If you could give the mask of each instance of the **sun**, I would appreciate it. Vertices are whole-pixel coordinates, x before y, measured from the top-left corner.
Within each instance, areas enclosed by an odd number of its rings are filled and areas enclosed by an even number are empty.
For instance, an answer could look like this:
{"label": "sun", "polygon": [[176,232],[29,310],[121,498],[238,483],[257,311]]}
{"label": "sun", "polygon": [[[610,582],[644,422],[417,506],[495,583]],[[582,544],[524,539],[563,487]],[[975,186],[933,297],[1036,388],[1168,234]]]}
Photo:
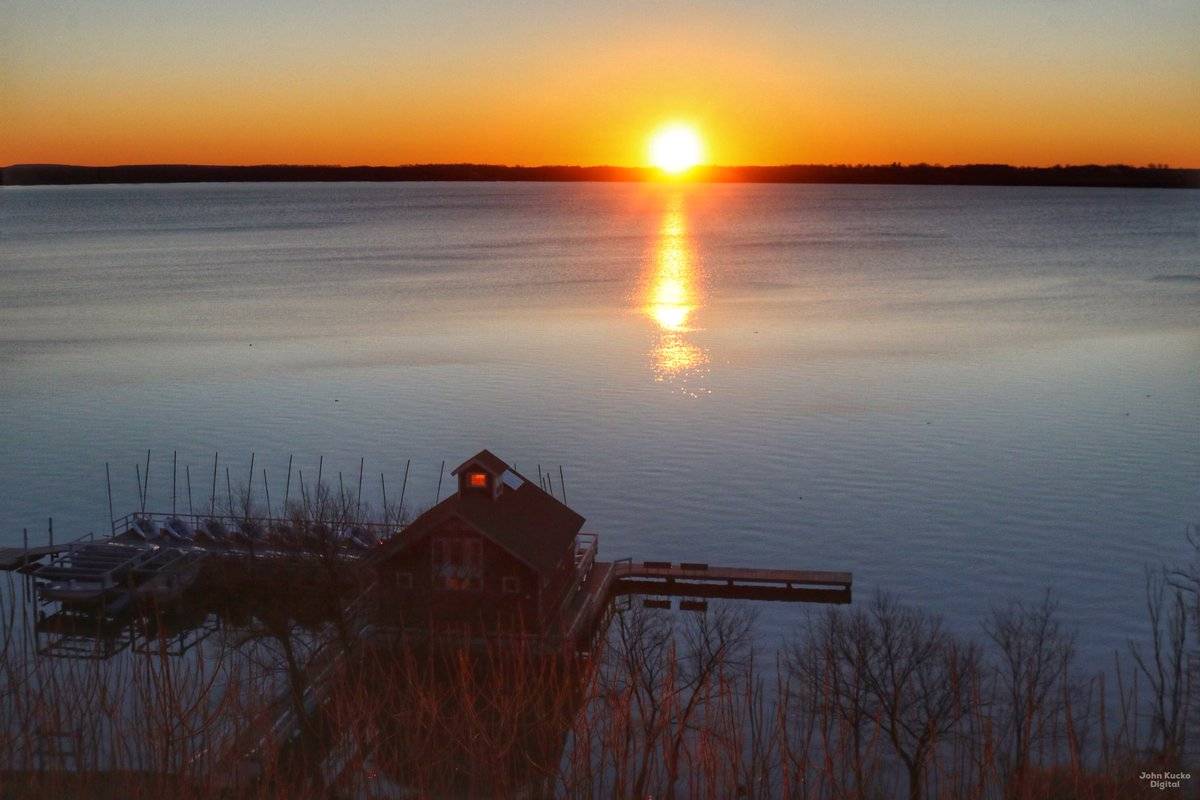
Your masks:
{"label": "sun", "polygon": [[700,136],[694,128],[686,124],[676,123],[665,126],[654,133],[650,141],[650,160],[652,164],[667,173],[674,175],[680,174],[701,163],[703,156],[703,146]]}

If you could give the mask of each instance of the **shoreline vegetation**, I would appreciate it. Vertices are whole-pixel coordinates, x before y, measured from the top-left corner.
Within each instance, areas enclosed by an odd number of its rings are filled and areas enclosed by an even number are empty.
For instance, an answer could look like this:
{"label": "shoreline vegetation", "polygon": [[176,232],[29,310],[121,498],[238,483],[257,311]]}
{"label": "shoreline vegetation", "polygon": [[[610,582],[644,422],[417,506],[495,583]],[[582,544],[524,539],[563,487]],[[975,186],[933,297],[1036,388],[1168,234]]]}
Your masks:
{"label": "shoreline vegetation", "polygon": [[1075,635],[1052,596],[997,605],[974,636],[951,633],[938,616],[881,594],[854,608],[831,607],[806,616],[774,655],[756,648],[753,612],[724,604],[700,615],[653,611],[634,604],[618,614],[594,662],[542,656],[522,638],[481,648],[398,636],[364,636],[343,611],[344,587],[317,572],[303,587],[261,582],[254,570],[234,566],[207,576],[210,604],[223,619],[191,659],[175,653],[174,615],[153,608],[130,627],[131,654],[116,658],[84,652],[74,659],[35,654],[20,620],[30,612],[18,586],[8,584],[0,626],[0,742],[6,755],[0,774],[4,797],[190,798],[445,797],[726,797],[852,800],[963,798],[978,800],[1121,800],[1162,796],[1146,774],[1185,774],[1187,716],[1193,702],[1184,666],[1187,638],[1197,619],[1193,594],[1151,570],[1146,587],[1153,642],[1115,656],[1110,672],[1076,660]]}
{"label": "shoreline vegetation", "polygon": [[[803,615],[775,653],[760,644],[752,608],[721,603],[700,614],[654,610],[629,598],[587,655],[546,653],[521,633],[477,642],[466,630],[425,637],[381,584],[364,596],[370,575],[328,552],[302,567],[253,558],[212,564],[182,608],[148,605],[114,636],[114,650],[94,623],[71,628],[72,657],[48,648],[30,591],[17,580],[0,585],[0,793],[5,797],[190,798],[429,797],[623,798],[725,797],[854,800],[961,798],[975,800],[1121,800],[1162,796],[1153,774],[1192,775],[1188,735],[1196,701],[1189,654],[1200,628],[1200,531],[1187,534],[1193,560],[1146,571],[1146,636],[1108,664],[1084,664],[1077,656],[1076,635],[1053,594],[1000,601],[973,631],[952,631],[934,614],[881,592],[852,607],[832,606]],[[332,528],[377,517],[354,493],[320,482],[289,508],[293,518]],[[256,509],[249,494],[228,492],[226,512],[251,516]]]}
{"label": "shoreline vegetation", "polygon": [[[646,182],[659,180],[662,174],[654,168],[601,166],[515,166],[461,163],[387,166],[289,165],[219,165],[153,164],[101,166],[46,164],[17,164],[0,169],[0,186],[217,182],[385,182],[424,181],[599,182]],[[1105,188],[1200,188],[1200,169],[1174,168],[1160,163],[1145,166],[1115,165],[1058,165],[1051,167],[1030,167],[999,164],[936,165],[895,163],[884,165],[848,165],[712,166],[693,169],[687,177],[688,182],[733,183],[786,183],[1082,187]]]}

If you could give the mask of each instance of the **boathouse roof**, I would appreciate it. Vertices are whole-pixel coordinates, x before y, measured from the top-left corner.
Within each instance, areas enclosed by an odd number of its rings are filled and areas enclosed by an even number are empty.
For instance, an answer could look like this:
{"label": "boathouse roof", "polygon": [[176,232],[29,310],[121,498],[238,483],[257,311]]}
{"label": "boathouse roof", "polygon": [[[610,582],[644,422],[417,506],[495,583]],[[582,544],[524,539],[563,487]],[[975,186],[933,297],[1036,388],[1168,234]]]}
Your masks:
{"label": "boathouse roof", "polygon": [[564,551],[572,545],[584,522],[583,517],[513,469],[486,449],[454,469],[455,473],[475,463],[496,475],[510,476],[505,479],[506,489],[497,495],[456,492],[422,514],[385,546],[384,558],[407,549],[452,518],[458,518],[532,568],[540,573],[553,571],[558,565]]}
{"label": "boathouse roof", "polygon": [[483,449],[451,471],[451,475],[455,476],[461,471],[475,463],[495,476],[501,475],[507,470],[512,470],[509,465],[489,450]]}

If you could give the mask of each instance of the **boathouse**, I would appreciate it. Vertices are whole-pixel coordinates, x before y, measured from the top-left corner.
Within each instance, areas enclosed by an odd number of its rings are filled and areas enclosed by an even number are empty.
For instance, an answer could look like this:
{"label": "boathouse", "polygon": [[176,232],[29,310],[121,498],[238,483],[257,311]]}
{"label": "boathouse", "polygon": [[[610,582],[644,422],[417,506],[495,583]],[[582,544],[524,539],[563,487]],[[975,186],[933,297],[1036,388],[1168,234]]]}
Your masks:
{"label": "boathouse", "polygon": [[483,450],[454,469],[451,474],[457,478],[457,491],[415,519],[402,533],[383,545],[376,560],[384,612],[408,625],[446,631],[482,629],[494,632],[543,632],[554,625],[577,586],[576,541],[585,519],[488,450]]}

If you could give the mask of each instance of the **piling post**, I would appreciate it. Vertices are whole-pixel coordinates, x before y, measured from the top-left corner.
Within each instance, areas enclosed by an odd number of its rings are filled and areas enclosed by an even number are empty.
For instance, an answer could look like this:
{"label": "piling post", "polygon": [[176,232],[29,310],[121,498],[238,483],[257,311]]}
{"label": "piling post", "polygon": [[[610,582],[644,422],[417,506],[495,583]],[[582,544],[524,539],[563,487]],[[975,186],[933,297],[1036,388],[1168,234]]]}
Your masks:
{"label": "piling post", "polygon": [[386,492],[386,487],[385,476],[383,472],[381,472],[381,489],[383,508],[383,521],[385,525],[387,525],[389,516]]}
{"label": "piling post", "polygon": [[248,519],[252,498],[252,492],[253,474],[255,458],[255,453],[252,452],[249,471],[247,494],[247,498],[244,508],[244,516]]}
{"label": "piling post", "polygon": [[215,495],[217,475],[218,465],[219,451],[214,453],[214,464],[212,482],[212,487],[210,497],[210,517],[215,515]]}
{"label": "piling post", "polygon": [[271,502],[269,492],[269,486],[267,476],[267,472],[264,467],[262,471],[263,477],[264,493],[265,493],[267,508],[267,517],[268,519],[272,518]]}
{"label": "piling post", "polygon": [[318,505],[320,505],[321,489],[323,470],[323,454],[319,458],[318,471],[315,489],[315,497],[314,502]]}
{"label": "piling post", "polygon": [[411,463],[411,459],[407,459],[402,484],[402,489],[399,504],[399,512],[401,516],[403,516],[404,500],[408,475],[409,475],[409,470]]}
{"label": "piling post", "polygon": [[115,520],[113,508],[111,478],[109,463],[105,462],[107,494],[108,498],[108,506],[110,517],[110,534],[115,534]]}
{"label": "piling post", "polygon": [[144,474],[144,486],[142,496],[142,512],[145,513],[145,508],[148,502],[148,493],[149,477],[150,459],[151,451],[147,449],[146,464]]}
{"label": "piling post", "polygon": [[29,547],[28,540],[28,532],[27,528],[23,528],[23,548],[26,553],[26,561],[28,558],[28,551]]}
{"label": "piling post", "polygon": [[298,470],[298,475],[300,484],[300,488],[302,500],[302,506],[304,513],[304,515],[306,522],[309,518],[309,505],[308,498],[306,493],[302,470]]}
{"label": "piling post", "polygon": [[360,458],[360,467],[357,490],[356,507],[356,513],[355,517],[357,523],[361,514],[362,484],[363,476],[363,472],[365,464],[365,455]]}
{"label": "piling post", "polygon": [[281,510],[281,517],[286,517],[287,513],[287,506],[290,490],[290,482],[292,471],[293,454],[289,454],[287,478],[285,484],[285,493]]}

